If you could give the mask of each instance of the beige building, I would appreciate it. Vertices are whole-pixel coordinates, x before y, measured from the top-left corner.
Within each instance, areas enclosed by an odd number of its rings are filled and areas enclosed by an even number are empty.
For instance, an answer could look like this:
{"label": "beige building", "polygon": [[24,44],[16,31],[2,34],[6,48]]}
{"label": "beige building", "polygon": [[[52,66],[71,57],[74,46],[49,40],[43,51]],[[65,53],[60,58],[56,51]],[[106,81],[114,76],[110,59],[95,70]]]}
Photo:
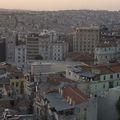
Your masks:
{"label": "beige building", "polygon": [[100,31],[99,27],[82,27],[80,28],[76,28],[76,31],[74,32],[73,41],[73,51],[76,52],[82,51],[83,52],[90,52],[90,53],[94,52],[94,49],[99,42],[100,38]]}

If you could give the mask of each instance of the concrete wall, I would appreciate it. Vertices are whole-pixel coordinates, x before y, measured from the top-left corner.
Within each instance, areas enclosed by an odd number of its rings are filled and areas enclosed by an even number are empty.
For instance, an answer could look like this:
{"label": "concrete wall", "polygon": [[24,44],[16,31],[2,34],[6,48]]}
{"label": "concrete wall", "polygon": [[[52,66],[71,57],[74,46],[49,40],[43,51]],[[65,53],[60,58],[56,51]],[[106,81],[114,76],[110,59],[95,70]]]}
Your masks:
{"label": "concrete wall", "polygon": [[120,87],[115,87],[117,88],[110,89],[110,90],[107,96],[106,97],[102,97],[98,98],[98,120],[117,120],[118,118],[118,116],[115,104],[116,104],[117,101],[120,96]]}

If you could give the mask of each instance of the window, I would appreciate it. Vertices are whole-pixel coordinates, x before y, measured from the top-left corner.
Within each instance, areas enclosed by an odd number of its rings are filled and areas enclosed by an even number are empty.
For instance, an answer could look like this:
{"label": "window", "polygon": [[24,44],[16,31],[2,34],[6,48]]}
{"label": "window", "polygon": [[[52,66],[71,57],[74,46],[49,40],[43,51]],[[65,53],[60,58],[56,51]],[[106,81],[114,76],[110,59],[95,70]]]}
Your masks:
{"label": "window", "polygon": [[103,88],[105,88],[105,84],[103,84]]}
{"label": "window", "polygon": [[77,108],[77,113],[80,113],[80,108]]}
{"label": "window", "polygon": [[39,114],[39,108],[37,106],[37,114]]}
{"label": "window", "polygon": [[119,74],[117,74],[117,78],[119,78]]}
{"label": "window", "polygon": [[12,86],[14,86],[14,82],[12,82]]}
{"label": "window", "polygon": [[113,75],[110,75],[111,80],[113,77]]}
{"label": "window", "polygon": [[117,81],[117,86],[119,86],[119,83]]}
{"label": "window", "polygon": [[113,82],[109,82],[109,88],[113,88],[114,86],[113,87]]}
{"label": "window", "polygon": [[104,81],[106,78],[106,76],[104,76]]}
{"label": "window", "polygon": [[16,82],[16,87],[18,87],[18,82]]}
{"label": "window", "polygon": [[23,81],[21,81],[21,87],[25,86],[24,85]]}

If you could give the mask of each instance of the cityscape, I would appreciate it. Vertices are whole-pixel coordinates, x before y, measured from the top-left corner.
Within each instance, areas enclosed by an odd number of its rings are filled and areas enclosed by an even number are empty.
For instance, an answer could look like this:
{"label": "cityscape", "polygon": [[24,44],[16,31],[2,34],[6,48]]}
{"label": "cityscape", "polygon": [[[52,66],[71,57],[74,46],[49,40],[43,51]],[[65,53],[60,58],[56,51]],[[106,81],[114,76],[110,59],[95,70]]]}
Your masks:
{"label": "cityscape", "polygon": [[0,11],[0,120],[120,120],[120,11],[108,10],[90,10],[90,8],[78,10],[73,9],[69,10],[43,10],[43,11],[19,9],[5,9],[1,8]]}

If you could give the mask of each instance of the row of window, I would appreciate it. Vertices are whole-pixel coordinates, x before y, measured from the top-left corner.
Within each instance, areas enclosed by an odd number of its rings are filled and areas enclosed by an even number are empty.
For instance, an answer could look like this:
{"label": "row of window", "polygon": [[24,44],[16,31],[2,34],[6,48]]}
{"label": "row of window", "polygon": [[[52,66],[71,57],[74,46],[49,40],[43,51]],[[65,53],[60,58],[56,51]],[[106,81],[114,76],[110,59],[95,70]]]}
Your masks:
{"label": "row of window", "polygon": [[[108,76],[110,77],[110,79],[113,79],[113,75]],[[120,78],[120,75],[118,74],[117,73],[117,78]],[[103,78],[105,81],[107,76],[104,76]]]}
{"label": "row of window", "polygon": [[[12,86],[14,86],[18,87],[19,86],[19,82],[12,82],[12,84],[11,82]],[[23,82],[21,82],[21,86],[23,86]]]}
{"label": "row of window", "polygon": [[[116,82],[116,85],[114,85],[114,83],[113,82],[109,82],[109,88],[113,88],[114,86],[118,86],[119,86],[119,82]],[[103,89],[107,88],[106,87],[105,83],[104,85],[103,83]],[[97,87],[99,86],[95,85],[95,89],[97,89]]]}

